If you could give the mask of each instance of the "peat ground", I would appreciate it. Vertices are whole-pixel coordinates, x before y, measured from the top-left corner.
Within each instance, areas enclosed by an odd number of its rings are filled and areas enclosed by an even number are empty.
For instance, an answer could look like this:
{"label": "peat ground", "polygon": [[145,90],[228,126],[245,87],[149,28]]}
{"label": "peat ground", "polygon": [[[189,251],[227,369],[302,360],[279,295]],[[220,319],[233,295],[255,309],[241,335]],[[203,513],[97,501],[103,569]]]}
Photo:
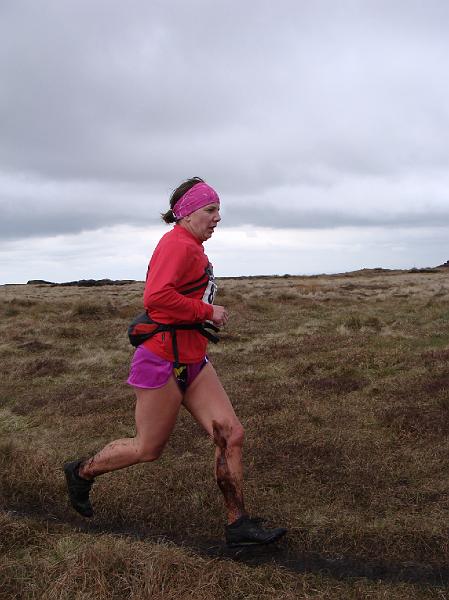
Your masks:
{"label": "peat ground", "polygon": [[212,443],[186,413],[181,413],[174,433],[160,461],[99,477],[92,494],[97,516],[91,521],[84,521],[68,509],[60,466],[65,460],[90,454],[114,438],[133,435],[133,396],[125,381],[132,350],[126,338],[126,325],[141,309],[142,283],[88,288],[29,285],[0,287],[0,353],[2,380],[0,396],[0,598],[120,598],[330,598],[446,598],[449,579],[449,483],[449,274],[444,270],[432,272],[387,272],[365,271],[335,276],[234,279],[220,280],[217,302],[227,306],[232,316],[219,345],[210,347],[210,356],[247,431],[245,461],[247,504],[252,512],[290,529],[282,544],[255,551],[232,552],[223,546],[223,507],[212,477]]}

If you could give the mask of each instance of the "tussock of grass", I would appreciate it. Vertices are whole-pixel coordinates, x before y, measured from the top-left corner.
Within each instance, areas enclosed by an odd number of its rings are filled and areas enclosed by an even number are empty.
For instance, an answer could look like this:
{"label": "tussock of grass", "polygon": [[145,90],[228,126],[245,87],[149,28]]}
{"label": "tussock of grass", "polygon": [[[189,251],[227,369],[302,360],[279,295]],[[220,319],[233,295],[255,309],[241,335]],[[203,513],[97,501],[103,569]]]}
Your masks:
{"label": "tussock of grass", "polygon": [[43,358],[37,358],[29,361],[24,370],[24,374],[27,375],[40,377],[49,376],[57,376],[62,374],[68,370],[68,363],[65,359],[59,358],[54,358],[50,356]]}
{"label": "tussock of grass", "polygon": [[104,305],[101,303],[96,303],[89,301],[78,300],[74,305],[71,313],[73,317],[78,317],[79,319],[92,320],[99,320],[103,318],[108,314],[113,314],[115,310],[114,306],[110,303]]}

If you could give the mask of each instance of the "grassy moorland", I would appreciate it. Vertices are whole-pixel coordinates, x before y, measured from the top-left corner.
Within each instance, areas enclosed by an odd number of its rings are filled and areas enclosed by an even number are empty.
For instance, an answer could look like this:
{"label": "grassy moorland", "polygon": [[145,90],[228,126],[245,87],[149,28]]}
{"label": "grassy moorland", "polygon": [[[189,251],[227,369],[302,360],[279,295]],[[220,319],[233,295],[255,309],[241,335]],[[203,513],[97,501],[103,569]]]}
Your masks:
{"label": "grassy moorland", "polygon": [[449,599],[449,271],[427,273],[369,271],[336,276],[238,279],[221,280],[217,302],[228,307],[232,317],[219,345],[210,348],[210,355],[246,428],[246,499],[251,512],[290,528],[287,538],[277,547],[232,553],[221,545],[224,518],[221,499],[212,477],[212,443],[184,412],[161,460],[99,477],[92,494],[97,516],[86,522],[67,506],[61,467],[65,460],[92,453],[115,437],[133,435],[133,393],[125,384],[132,349],[126,338],[126,325],[140,310],[143,284],[94,288],[69,288],[38,285],[0,287],[0,598],[60,600],[223,599]]}

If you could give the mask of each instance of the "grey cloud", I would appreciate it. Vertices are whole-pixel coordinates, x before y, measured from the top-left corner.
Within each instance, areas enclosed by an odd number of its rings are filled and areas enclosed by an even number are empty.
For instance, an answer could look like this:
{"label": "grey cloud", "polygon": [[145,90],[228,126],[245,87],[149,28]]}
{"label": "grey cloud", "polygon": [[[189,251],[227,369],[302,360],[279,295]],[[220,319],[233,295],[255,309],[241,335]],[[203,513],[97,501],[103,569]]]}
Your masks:
{"label": "grey cloud", "polygon": [[246,205],[234,208],[230,213],[226,225],[231,226],[251,225],[255,221],[255,212],[265,216],[263,226],[278,229],[332,229],[344,227],[362,228],[366,227],[397,228],[419,228],[426,229],[430,227],[449,227],[449,207],[445,210],[434,211],[430,213],[424,211],[409,213],[405,211],[394,214],[383,211],[376,211],[368,213],[355,213],[350,211],[331,209],[322,210],[316,209],[299,209],[284,207],[275,207],[268,205],[257,205],[254,209]]}
{"label": "grey cloud", "polygon": [[[441,102],[447,91],[441,59],[448,50],[440,23],[447,15],[444,2],[435,2],[420,9],[418,3],[370,3],[342,2],[338,8],[327,2],[302,2],[260,3],[256,12],[251,4],[192,2],[133,2],[126,6],[101,2],[46,2],[47,10],[30,2],[19,2],[5,11],[2,32],[6,78],[2,109],[4,128],[0,150],[2,164],[12,169],[29,170],[54,178],[166,181],[201,164],[229,189],[258,189],[324,163],[344,171],[371,172],[392,171],[431,160],[447,164],[447,148],[440,125],[448,120],[447,103]],[[443,114],[433,118],[432,103],[436,103]],[[289,172],[276,167],[276,162],[290,166]]]}
{"label": "grey cloud", "polygon": [[34,210],[30,211],[26,206],[18,209],[1,209],[0,214],[0,240],[33,237],[44,237],[70,233],[77,233],[88,230],[93,230],[122,223],[127,220],[124,214],[107,215],[104,211],[98,212],[92,211],[64,211],[52,209],[44,211]]}
{"label": "grey cloud", "polygon": [[[223,226],[245,223],[286,227],[284,188],[291,187],[292,207],[287,220],[290,227],[387,226],[447,223],[448,192],[443,186],[429,192],[433,210],[428,211],[425,189],[431,187],[432,171],[447,173],[449,157],[449,113],[447,72],[449,4],[443,0],[417,1],[292,1],[247,3],[234,1],[132,0],[126,4],[100,0],[24,2],[3,1],[0,10],[0,67],[2,74],[0,101],[0,165],[9,182],[0,186],[0,234],[9,238],[80,231],[123,223],[156,223],[171,190],[183,178],[199,174],[216,186],[229,206]],[[405,194],[389,181],[395,178],[411,179],[418,172],[420,193],[413,212],[409,212],[410,192]],[[372,193],[372,179],[385,182],[379,190],[380,210]],[[23,173],[31,181],[25,192],[22,188]]]}
{"label": "grey cloud", "polygon": [[27,176],[16,179],[0,175],[0,187],[3,196],[0,205],[0,239],[11,239],[35,236],[41,237],[92,230],[120,224],[140,225],[145,224],[151,225],[160,222],[160,213],[166,210],[168,193],[164,190],[153,186],[126,185],[113,182],[107,184],[95,182],[85,182],[81,183],[62,181],[50,182],[44,179]]}
{"label": "grey cloud", "polygon": [[[385,227],[422,228],[447,226],[449,222],[449,203],[447,199],[449,177],[438,177],[436,172],[421,178],[405,178],[388,181],[379,177],[348,179],[345,183],[323,171],[305,185],[271,188],[263,194],[232,195],[218,188],[222,201],[222,228],[255,225],[273,228],[323,229],[347,227]],[[3,188],[10,188],[10,200],[0,205],[0,238],[11,239],[36,236],[41,237],[95,230],[120,224],[139,226],[151,226],[160,223],[160,213],[167,209],[170,189],[140,185],[89,184],[57,183],[50,185],[39,180],[26,178],[22,183],[19,194],[14,188],[12,179],[3,179]],[[326,185],[320,185],[317,180],[327,178]]]}

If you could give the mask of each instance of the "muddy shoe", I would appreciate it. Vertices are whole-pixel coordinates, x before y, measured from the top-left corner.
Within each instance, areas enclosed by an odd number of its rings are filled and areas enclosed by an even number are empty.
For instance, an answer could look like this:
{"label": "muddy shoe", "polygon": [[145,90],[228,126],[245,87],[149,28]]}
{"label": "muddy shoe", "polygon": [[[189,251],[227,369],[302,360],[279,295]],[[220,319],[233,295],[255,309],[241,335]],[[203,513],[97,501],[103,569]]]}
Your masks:
{"label": "muddy shoe", "polygon": [[89,498],[89,493],[93,483],[93,480],[89,480],[82,478],[78,475],[78,470],[82,461],[78,460],[64,464],[64,471],[67,483],[68,492],[71,504],[74,509],[84,517],[93,517],[93,510]]}
{"label": "muddy shoe", "polygon": [[261,526],[262,519],[256,518],[251,518],[248,516],[242,516],[235,522],[225,527],[225,537],[227,545],[232,547],[239,546],[245,546],[269,544],[279,540],[288,530],[284,528],[276,528],[268,529]]}

